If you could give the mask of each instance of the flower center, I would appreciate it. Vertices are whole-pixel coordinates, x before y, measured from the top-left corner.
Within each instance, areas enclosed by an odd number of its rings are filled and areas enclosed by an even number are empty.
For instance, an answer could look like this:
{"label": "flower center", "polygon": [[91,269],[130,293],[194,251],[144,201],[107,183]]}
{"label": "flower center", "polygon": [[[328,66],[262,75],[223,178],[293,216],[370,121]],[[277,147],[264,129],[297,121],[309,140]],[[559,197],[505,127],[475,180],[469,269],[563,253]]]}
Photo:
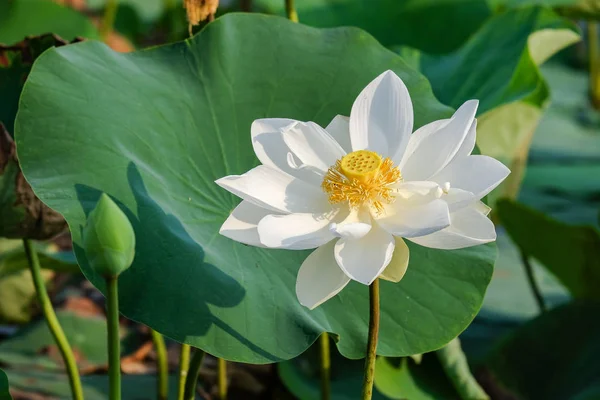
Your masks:
{"label": "flower center", "polygon": [[349,179],[355,179],[364,182],[374,177],[377,173],[383,162],[382,158],[375,152],[364,150],[359,150],[346,155],[341,160],[340,168],[342,173]]}
{"label": "flower center", "polygon": [[379,213],[383,212],[383,204],[394,202],[394,191],[393,184],[403,180],[399,168],[395,167],[391,159],[382,157],[374,152],[366,150],[359,150],[346,155],[336,162],[328,171],[322,183],[322,188],[328,195],[330,203],[335,204],[347,201],[350,207],[356,208],[365,204],[371,206]]}

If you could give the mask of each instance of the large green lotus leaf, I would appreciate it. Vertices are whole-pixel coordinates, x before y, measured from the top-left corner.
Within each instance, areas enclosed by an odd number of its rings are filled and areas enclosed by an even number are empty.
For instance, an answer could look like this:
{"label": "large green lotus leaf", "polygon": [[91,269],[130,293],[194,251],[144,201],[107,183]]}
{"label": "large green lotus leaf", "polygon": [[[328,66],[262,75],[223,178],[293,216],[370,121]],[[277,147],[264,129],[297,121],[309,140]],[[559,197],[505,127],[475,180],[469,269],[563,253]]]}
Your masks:
{"label": "large green lotus leaf", "polygon": [[[454,50],[464,43],[481,25],[491,14],[491,9],[485,0],[304,0],[294,2],[301,23],[319,27],[356,26],[366,30],[386,46],[399,45],[410,46],[431,53],[445,53]],[[254,3],[268,12],[285,15],[284,1],[276,0],[255,0]]]}
{"label": "large green lotus leaf", "polygon": [[600,319],[596,317],[600,312],[600,306],[596,303],[574,302],[543,314],[512,333],[490,355],[485,365],[499,382],[513,391],[519,399],[530,400],[562,400],[566,399],[589,400],[598,399],[600,384],[600,348],[597,343],[600,332]]}
{"label": "large green lotus leaf", "polygon": [[8,379],[4,371],[0,370],[0,400],[12,400],[12,398],[9,391],[9,386]]}
{"label": "large green lotus leaf", "polygon": [[509,10],[491,18],[459,49],[447,55],[436,55],[420,54],[414,50],[410,51],[412,61],[430,80],[435,94],[442,102],[456,108],[469,99],[480,99],[478,134],[477,141],[482,153],[499,159],[511,168],[512,173],[498,192],[514,196],[518,190],[522,178],[530,142],[548,97],[548,88],[538,66],[561,49],[579,40],[576,25],[546,8],[533,6]]}
{"label": "large green lotus leaf", "polygon": [[498,204],[498,214],[509,235],[522,250],[524,254],[531,256],[537,259],[557,277],[569,290],[575,298],[600,299],[598,288],[600,284],[600,232],[592,226],[573,226],[554,220],[543,214],[530,208],[508,200],[500,200]]}
{"label": "large green lotus leaf", "polygon": [[94,39],[99,37],[96,29],[89,18],[68,7],[60,5],[50,0],[14,0],[10,1],[2,0],[0,4],[0,44],[10,45],[22,41],[28,36],[55,33],[69,41],[78,36]]}
{"label": "large green lotus leaf", "polygon": [[[370,80],[390,68],[405,80],[413,99],[417,127],[451,113],[434,99],[428,81],[362,31],[351,28],[320,30],[265,15],[229,14],[210,24],[192,40],[136,53],[118,54],[99,43],[88,42],[47,51],[36,63],[22,95],[17,122],[17,149],[27,178],[40,198],[64,215],[71,227],[76,255],[85,275],[102,290],[104,281],[92,273],[81,247],[81,230],[101,191],[111,195],[129,215],[137,236],[135,264],[120,277],[122,313],[170,337],[231,360],[260,363],[292,358],[306,349],[325,330],[339,336],[338,347],[346,357],[357,358],[364,356],[368,317],[368,287],[352,283],[341,294],[312,312],[299,305],[294,290],[297,271],[308,252],[262,249],[241,245],[217,234],[220,226],[240,200],[212,183],[221,176],[243,173],[257,164],[250,140],[251,121],[264,117],[286,117],[326,124],[337,114],[348,114],[355,97]],[[411,266],[400,284],[382,282],[382,324],[378,350],[380,354],[398,356],[426,352],[443,346],[467,326],[479,310],[495,258],[494,244],[456,251],[439,251],[411,246]]]}

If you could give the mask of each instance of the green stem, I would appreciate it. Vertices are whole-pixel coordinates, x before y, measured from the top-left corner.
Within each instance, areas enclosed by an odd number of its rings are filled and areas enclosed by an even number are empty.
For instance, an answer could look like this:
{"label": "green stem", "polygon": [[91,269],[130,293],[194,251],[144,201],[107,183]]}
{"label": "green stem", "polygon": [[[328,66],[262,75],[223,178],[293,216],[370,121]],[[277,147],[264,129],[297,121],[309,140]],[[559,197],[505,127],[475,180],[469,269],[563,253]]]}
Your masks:
{"label": "green stem", "polygon": [[587,24],[589,52],[590,85],[590,95],[593,106],[600,111],[600,47],[598,39],[598,22],[588,21]]}
{"label": "green stem", "polygon": [[196,349],[191,360],[189,369],[185,384],[184,400],[194,400],[195,398],[198,377],[205,353],[201,349]]}
{"label": "green stem", "polygon": [[151,329],[152,338],[156,353],[157,361],[158,380],[157,385],[157,400],[167,400],[168,396],[168,374],[167,351],[165,343],[163,336],[159,333]]}
{"label": "green stem", "polygon": [[60,325],[47,292],[41,272],[41,268],[37,254],[30,239],[23,239],[24,247],[31,272],[36,294],[50,331],[55,341],[64,361],[66,368],[72,393],[73,399],[78,400],[83,400],[83,392],[79,373],[74,355],[63,330]]}
{"label": "green stem", "polygon": [[115,21],[118,7],[118,0],[107,0],[101,25],[100,30],[100,34],[102,39],[105,43],[113,29],[114,21]]}
{"label": "green stem", "polygon": [[531,265],[527,256],[525,253],[521,252],[521,257],[524,267],[528,281],[530,287],[536,300],[538,306],[541,312],[545,312],[547,309],[544,300],[533,273],[533,269]]}
{"label": "green stem", "polygon": [[219,400],[225,400],[227,397],[227,361],[221,358],[218,358],[218,384]]}
{"label": "green stem", "polygon": [[186,344],[182,344],[181,346],[179,366],[178,392],[177,400],[183,400],[185,399],[184,395],[186,379],[188,372],[190,361],[190,346]]}
{"label": "green stem", "polygon": [[106,292],[107,306],[108,344],[109,376],[109,400],[120,400],[121,396],[120,356],[119,316],[118,293],[118,277],[110,277],[106,279],[107,294]]}
{"label": "green stem", "polygon": [[362,394],[361,400],[369,400],[372,398],[375,370],[376,353],[379,329],[380,309],[379,286],[379,279],[378,278],[369,286],[370,307],[369,326],[367,350],[364,369],[364,378]]}
{"label": "green stem", "polygon": [[295,8],[294,1],[295,0],[285,0],[285,2],[286,14],[288,19],[293,22],[298,22],[298,15]]}
{"label": "green stem", "polygon": [[319,337],[320,347],[320,362],[321,366],[320,370],[321,380],[321,400],[330,400],[331,396],[330,381],[330,369],[331,365],[330,354],[330,349],[329,336],[327,332],[325,332]]}

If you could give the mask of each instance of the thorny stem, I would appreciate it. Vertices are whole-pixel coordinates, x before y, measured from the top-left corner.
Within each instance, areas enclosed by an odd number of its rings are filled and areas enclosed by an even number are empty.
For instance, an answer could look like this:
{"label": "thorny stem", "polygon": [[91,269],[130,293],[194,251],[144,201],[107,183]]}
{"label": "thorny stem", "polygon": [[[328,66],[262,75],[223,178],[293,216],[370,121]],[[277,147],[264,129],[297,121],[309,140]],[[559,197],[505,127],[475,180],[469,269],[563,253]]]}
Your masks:
{"label": "thorny stem", "polygon": [[298,15],[295,8],[294,1],[295,0],[285,0],[285,2],[286,14],[288,19],[293,22],[298,22]]}
{"label": "thorny stem", "polygon": [[100,33],[103,41],[106,42],[109,36],[113,29],[114,22],[115,20],[118,7],[118,0],[107,0],[102,21],[100,29]]}
{"label": "thorny stem", "polygon": [[320,347],[320,361],[321,395],[321,400],[330,400],[331,396],[330,381],[330,368],[331,364],[330,355],[330,349],[329,336],[327,332],[325,332],[319,337]]}
{"label": "thorny stem", "polygon": [[529,261],[528,257],[525,253],[521,252],[521,257],[527,277],[529,285],[530,286],[539,308],[541,312],[545,312],[547,309],[543,297],[535,279],[532,266]]}
{"label": "thorny stem", "polygon": [[218,391],[220,400],[225,400],[227,397],[227,361],[221,358],[218,358]]}
{"label": "thorny stem", "polygon": [[151,329],[151,334],[156,353],[157,361],[158,380],[157,383],[157,400],[167,400],[168,396],[168,373],[167,352],[164,338],[161,334]]}
{"label": "thorny stem", "polygon": [[194,400],[196,391],[198,377],[205,353],[205,352],[200,349],[196,349],[191,360],[187,378],[185,383],[184,400]]}
{"label": "thorny stem", "polygon": [[41,272],[41,268],[37,254],[30,239],[23,239],[24,246],[30,269],[37,297],[51,333],[63,358],[66,368],[72,393],[73,399],[78,400],[83,400],[83,392],[79,373],[74,355],[63,330],[60,325],[47,292]]}
{"label": "thorny stem", "polygon": [[184,395],[186,379],[188,372],[190,361],[190,346],[186,344],[182,344],[181,347],[179,365],[178,395],[177,400],[184,400]]}
{"label": "thorny stem", "polygon": [[600,110],[600,45],[598,39],[598,22],[588,21],[587,31],[588,31],[589,58],[590,80],[590,95],[592,104],[595,109]]}
{"label": "thorny stem", "polygon": [[106,280],[107,294],[106,292],[107,306],[108,344],[109,376],[109,400],[121,400],[121,394],[120,358],[119,312],[118,299],[118,277],[108,277]]}
{"label": "thorny stem", "polygon": [[364,369],[364,378],[362,394],[361,400],[369,400],[372,398],[375,370],[376,352],[379,328],[380,310],[379,285],[379,280],[378,278],[369,286],[370,302],[369,329],[368,336],[367,351]]}

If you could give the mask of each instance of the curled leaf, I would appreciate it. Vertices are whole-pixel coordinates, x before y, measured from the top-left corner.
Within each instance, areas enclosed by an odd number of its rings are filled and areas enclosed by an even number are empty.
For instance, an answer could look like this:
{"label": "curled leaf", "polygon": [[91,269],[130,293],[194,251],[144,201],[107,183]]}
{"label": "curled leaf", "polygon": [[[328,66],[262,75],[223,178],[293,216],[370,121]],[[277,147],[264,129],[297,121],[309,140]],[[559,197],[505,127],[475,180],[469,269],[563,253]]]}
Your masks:
{"label": "curled leaf", "polygon": [[40,201],[23,175],[17,159],[14,141],[0,122],[0,236],[11,238],[23,238],[43,240],[48,239],[64,231],[67,225],[63,217]]}

